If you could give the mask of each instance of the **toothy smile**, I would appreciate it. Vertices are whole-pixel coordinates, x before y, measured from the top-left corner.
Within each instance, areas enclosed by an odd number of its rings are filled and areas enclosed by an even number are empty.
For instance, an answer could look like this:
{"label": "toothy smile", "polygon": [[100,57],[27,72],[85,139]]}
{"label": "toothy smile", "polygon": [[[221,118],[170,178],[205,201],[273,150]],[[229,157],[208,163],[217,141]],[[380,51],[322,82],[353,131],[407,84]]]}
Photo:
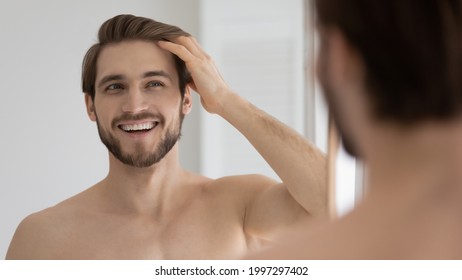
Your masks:
{"label": "toothy smile", "polygon": [[144,131],[148,131],[155,127],[157,124],[157,122],[144,122],[146,123],[127,124],[125,124],[119,125],[119,129],[120,128],[126,132],[133,132]]}

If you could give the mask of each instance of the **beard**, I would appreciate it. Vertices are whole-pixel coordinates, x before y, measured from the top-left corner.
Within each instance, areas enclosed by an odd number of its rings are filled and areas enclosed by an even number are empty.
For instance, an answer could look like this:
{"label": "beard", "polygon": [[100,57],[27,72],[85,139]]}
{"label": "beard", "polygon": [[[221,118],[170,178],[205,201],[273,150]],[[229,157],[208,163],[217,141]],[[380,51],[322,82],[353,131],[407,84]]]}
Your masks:
{"label": "beard", "polygon": [[[144,148],[142,144],[137,144],[133,153],[129,153],[123,150],[123,148],[119,140],[112,134],[101,126],[98,118],[96,115],[96,121],[99,135],[102,142],[113,155],[120,161],[125,164],[133,167],[142,168],[149,167],[157,163],[165,157],[181,137],[181,128],[184,117],[184,115],[180,110],[179,119],[168,128],[166,132],[161,138],[161,139],[154,151],[150,151]],[[139,120],[152,117],[160,120],[157,126],[164,125],[166,120],[162,116],[149,113],[143,113],[138,115],[123,115],[112,122],[113,129],[120,129],[114,124],[122,120]]]}

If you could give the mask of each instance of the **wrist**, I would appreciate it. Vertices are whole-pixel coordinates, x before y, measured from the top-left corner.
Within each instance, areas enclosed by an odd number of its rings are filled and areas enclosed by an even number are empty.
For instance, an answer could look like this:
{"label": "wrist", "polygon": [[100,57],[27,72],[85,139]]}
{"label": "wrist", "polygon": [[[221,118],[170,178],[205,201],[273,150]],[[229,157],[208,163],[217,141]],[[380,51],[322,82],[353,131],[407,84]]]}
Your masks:
{"label": "wrist", "polygon": [[234,126],[238,125],[240,123],[244,120],[248,120],[248,113],[250,108],[247,100],[236,93],[231,91],[229,91],[222,100],[222,103],[220,111],[218,114]]}
{"label": "wrist", "polygon": [[223,89],[222,93],[220,94],[222,97],[220,101],[217,105],[218,105],[216,109],[216,114],[220,115],[222,117],[226,118],[226,115],[230,113],[230,109],[231,109],[236,106],[236,103],[240,97],[239,95],[229,89]]}

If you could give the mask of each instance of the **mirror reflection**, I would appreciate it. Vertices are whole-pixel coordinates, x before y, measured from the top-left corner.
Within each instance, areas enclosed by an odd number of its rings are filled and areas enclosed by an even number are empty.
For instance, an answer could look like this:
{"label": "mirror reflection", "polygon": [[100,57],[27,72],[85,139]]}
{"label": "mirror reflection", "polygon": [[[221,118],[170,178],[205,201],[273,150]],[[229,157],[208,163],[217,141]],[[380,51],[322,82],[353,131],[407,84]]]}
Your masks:
{"label": "mirror reflection", "polygon": [[[11,214],[1,217],[5,230],[0,233],[0,252],[5,255],[18,223],[24,218],[10,246],[8,258],[129,258],[235,258],[250,251],[266,246],[287,227],[312,216],[327,217],[326,193],[327,111],[313,76],[316,39],[312,31],[310,11],[303,1],[212,1],[138,1],[134,3],[65,3],[50,0],[35,3],[0,4],[3,45],[1,73],[7,83],[1,112],[3,119],[16,119],[5,124],[2,166],[2,212]],[[91,46],[98,43],[97,32],[103,23],[119,14],[132,14],[176,26],[193,36],[198,41],[178,41],[175,36],[153,39],[164,43],[148,44],[145,38],[119,43],[101,49],[95,61],[93,91],[81,93],[82,60]],[[185,61],[194,85],[182,87],[178,67],[170,53]],[[33,244],[42,244],[48,237],[56,241],[56,248],[27,247],[31,238],[37,238]],[[128,248],[113,248],[109,243],[121,237]],[[199,69],[198,65],[208,54],[215,61]],[[77,234],[94,237],[93,243],[80,240]],[[63,238],[69,230],[77,235],[76,240]],[[31,234],[38,232],[35,224],[40,224],[44,234]],[[182,45],[193,58],[177,49]],[[74,219],[67,219],[69,213],[79,213]],[[152,244],[137,250],[139,244]],[[219,91],[209,90],[211,84]],[[14,22],[15,28],[6,28]]]}

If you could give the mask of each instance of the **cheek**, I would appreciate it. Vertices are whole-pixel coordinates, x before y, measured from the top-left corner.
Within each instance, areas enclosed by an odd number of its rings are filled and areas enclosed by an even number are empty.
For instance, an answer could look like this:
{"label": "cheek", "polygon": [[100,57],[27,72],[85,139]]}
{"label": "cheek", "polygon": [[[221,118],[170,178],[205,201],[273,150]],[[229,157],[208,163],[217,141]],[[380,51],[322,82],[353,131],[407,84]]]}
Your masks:
{"label": "cheek", "polygon": [[183,118],[184,114],[182,108],[183,108],[182,103],[181,103],[177,101],[172,104],[169,105],[169,109],[167,111],[165,107],[159,112],[162,116],[163,116],[165,121],[165,125],[170,127],[171,126],[176,125]]}
{"label": "cheek", "polygon": [[116,109],[117,108],[116,104],[113,104],[104,100],[99,99],[95,98],[95,104],[94,104],[96,116],[97,116],[99,123],[105,127],[110,127],[112,119],[114,118]]}
{"label": "cheek", "polygon": [[157,101],[158,108],[161,112],[161,113],[169,115],[178,114],[178,111],[182,111],[183,103],[179,92],[172,92],[167,95],[163,96],[163,98],[158,100]]}

